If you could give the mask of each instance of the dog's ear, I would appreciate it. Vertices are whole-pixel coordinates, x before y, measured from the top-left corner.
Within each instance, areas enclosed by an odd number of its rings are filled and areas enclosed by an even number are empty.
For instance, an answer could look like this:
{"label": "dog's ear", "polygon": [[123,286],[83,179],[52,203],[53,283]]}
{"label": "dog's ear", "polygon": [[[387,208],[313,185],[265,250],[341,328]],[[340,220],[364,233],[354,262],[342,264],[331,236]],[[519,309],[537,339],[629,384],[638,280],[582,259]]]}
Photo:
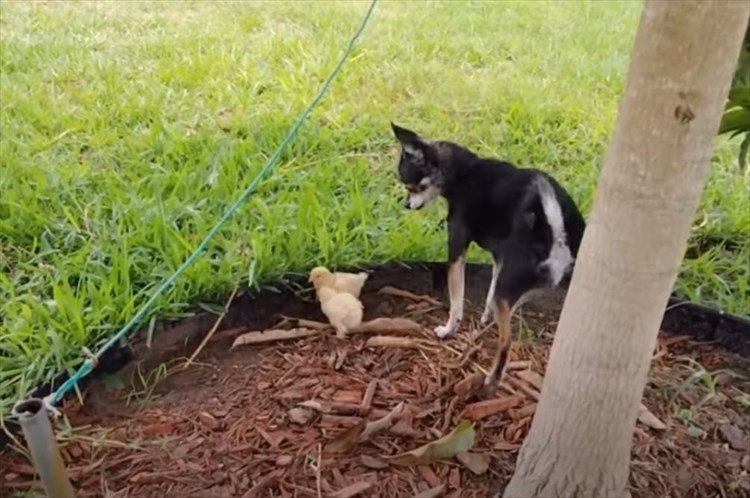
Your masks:
{"label": "dog's ear", "polygon": [[399,126],[391,122],[391,126],[395,136],[402,145],[407,146],[407,145],[412,146],[417,145],[420,141],[419,136],[414,132],[405,128]]}

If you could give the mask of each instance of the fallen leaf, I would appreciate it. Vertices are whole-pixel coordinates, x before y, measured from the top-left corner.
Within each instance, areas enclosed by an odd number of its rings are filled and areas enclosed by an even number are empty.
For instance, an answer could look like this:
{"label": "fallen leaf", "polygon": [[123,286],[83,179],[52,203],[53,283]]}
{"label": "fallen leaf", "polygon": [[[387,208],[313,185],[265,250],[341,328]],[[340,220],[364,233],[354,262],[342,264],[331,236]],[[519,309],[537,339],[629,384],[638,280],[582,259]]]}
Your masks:
{"label": "fallen leaf", "polygon": [[411,437],[415,436],[419,434],[419,432],[413,428],[413,424],[414,414],[411,412],[406,412],[400,419],[396,424],[389,428],[389,432],[395,435],[405,437]]}
{"label": "fallen leaf", "polygon": [[750,451],[750,440],[741,429],[734,425],[730,424],[724,424],[719,427],[719,431],[723,438],[734,450],[743,451]]}
{"label": "fallen leaf", "polygon": [[458,467],[455,467],[450,470],[448,477],[449,484],[454,488],[459,490],[461,487],[461,473]]}
{"label": "fallen leaf", "polygon": [[432,488],[421,492],[413,496],[413,498],[437,498],[443,495],[445,490],[445,485],[442,484]]}
{"label": "fallen leaf", "polygon": [[149,436],[160,436],[167,435],[173,433],[175,429],[175,425],[172,423],[153,423],[155,424],[150,424],[142,428],[143,434]]}
{"label": "fallen leaf", "polygon": [[667,427],[662,421],[651,412],[648,409],[645,405],[641,404],[639,408],[638,417],[638,421],[642,423],[642,424],[655,430],[665,430]]}
{"label": "fallen leaf", "polygon": [[475,421],[501,413],[520,404],[524,399],[523,397],[511,395],[467,405],[464,411],[464,415],[467,419]]}
{"label": "fallen leaf", "polygon": [[435,474],[430,465],[417,465],[417,470],[422,477],[427,483],[430,486],[434,488],[440,486],[441,482],[439,477]]}
{"label": "fallen leaf", "polygon": [[429,296],[422,295],[418,295],[414,293],[401,289],[390,286],[385,286],[378,290],[378,293],[388,295],[395,297],[410,299],[416,301],[420,301],[429,303],[435,306],[439,306],[443,305],[436,299]]}
{"label": "fallen leaf", "polygon": [[298,406],[311,409],[318,412],[326,414],[358,415],[362,416],[367,415],[369,410],[358,404],[331,402],[322,402],[314,400],[310,400],[299,403]]}
{"label": "fallen leaf", "polygon": [[273,449],[277,450],[286,437],[284,434],[274,433],[269,433],[264,430],[260,427],[257,427],[257,431],[261,436]]}
{"label": "fallen leaf", "polygon": [[431,462],[455,456],[459,452],[466,451],[474,445],[475,439],[474,423],[469,420],[462,420],[460,424],[450,433],[439,439],[422,446],[414,450],[387,458],[397,465],[417,465]]}
{"label": "fallen leaf", "polygon": [[482,387],[484,380],[484,375],[480,373],[477,373],[467,377],[455,384],[453,389],[455,394],[462,400],[466,400],[474,393]]}
{"label": "fallen leaf", "polygon": [[305,425],[309,423],[315,415],[311,410],[304,408],[296,407],[291,409],[287,412],[287,416],[292,423],[299,425]]}
{"label": "fallen leaf", "polygon": [[213,416],[207,412],[203,411],[198,414],[198,418],[202,425],[208,429],[213,431],[218,429],[220,427],[220,423]]}
{"label": "fallen leaf", "polygon": [[365,347],[391,347],[413,349],[419,348],[419,344],[411,338],[395,336],[374,336],[367,340]]}
{"label": "fallen leaf", "polygon": [[329,495],[332,498],[352,498],[370,489],[373,485],[373,483],[365,481],[360,481],[362,482],[355,483]]}
{"label": "fallen leaf", "polygon": [[332,439],[326,442],[324,448],[324,452],[342,453],[347,452],[353,448],[357,443],[361,434],[364,432],[367,424],[366,420],[363,419],[356,425],[344,431]]}
{"label": "fallen leaf", "polygon": [[364,439],[382,430],[389,428],[393,423],[394,418],[398,417],[402,413],[404,406],[404,402],[400,402],[397,406],[392,409],[387,415],[377,420],[368,423],[359,439]]}
{"label": "fallen leaf", "polygon": [[293,457],[289,455],[280,455],[276,460],[276,465],[280,467],[286,467],[290,465],[293,461]]}
{"label": "fallen leaf", "polygon": [[374,397],[377,386],[377,380],[372,379],[368,385],[366,390],[362,399],[361,405],[365,408],[370,408]]}
{"label": "fallen leaf", "polygon": [[543,376],[534,371],[529,369],[530,370],[523,370],[515,372],[516,376],[535,388],[537,391],[541,391],[544,379]]}
{"label": "fallen leaf", "polygon": [[510,417],[514,420],[519,420],[529,416],[533,416],[537,407],[537,403],[531,403],[517,409],[513,409],[509,410]]}
{"label": "fallen leaf", "polygon": [[456,458],[475,475],[482,475],[488,471],[490,460],[489,454],[472,453],[465,451],[457,454]]}
{"label": "fallen leaf", "polygon": [[520,449],[521,444],[513,443],[505,441],[498,441],[493,447],[493,449],[501,451],[514,451]]}
{"label": "fallen leaf", "polygon": [[365,467],[371,469],[378,470],[382,469],[387,468],[389,464],[381,459],[368,455],[360,455],[360,463]]}
{"label": "fallen leaf", "polygon": [[277,329],[273,329],[265,331],[255,331],[246,333],[239,336],[235,339],[231,347],[233,349],[242,345],[248,345],[287,340],[302,338],[320,334],[320,330],[308,328],[295,328],[289,330]]}
{"label": "fallen leaf", "polygon": [[526,370],[530,368],[532,364],[530,360],[519,360],[517,361],[512,361],[508,363],[506,367],[506,371]]}
{"label": "fallen leaf", "polygon": [[529,397],[536,402],[538,402],[540,397],[540,391],[532,387],[528,383],[517,378],[511,375],[504,377],[508,384],[517,389],[522,391]]}
{"label": "fallen leaf", "polygon": [[399,416],[403,410],[404,404],[402,401],[392,410],[380,419],[368,423],[364,420],[360,423],[338,435],[327,443],[325,449],[330,452],[345,452],[351,449],[360,441],[378,432],[388,428],[392,425],[393,419]]}
{"label": "fallen leaf", "polygon": [[266,493],[270,488],[278,483],[282,472],[280,471],[276,471],[268,474],[259,479],[254,486],[242,495],[242,498],[259,498],[262,496],[266,496]]}
{"label": "fallen leaf", "polygon": [[349,333],[385,333],[408,334],[419,332],[422,330],[422,326],[416,322],[409,319],[401,318],[391,318],[381,317],[363,323],[349,330]]}

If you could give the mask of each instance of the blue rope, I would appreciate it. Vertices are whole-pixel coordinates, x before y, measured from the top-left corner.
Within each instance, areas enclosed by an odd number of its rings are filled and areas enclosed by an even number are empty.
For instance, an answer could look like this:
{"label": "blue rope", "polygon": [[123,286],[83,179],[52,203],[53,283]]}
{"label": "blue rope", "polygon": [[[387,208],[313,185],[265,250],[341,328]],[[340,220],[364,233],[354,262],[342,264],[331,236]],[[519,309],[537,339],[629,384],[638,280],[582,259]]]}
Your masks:
{"label": "blue rope", "polygon": [[102,355],[118,342],[142,320],[154,304],[198,258],[226,222],[247,200],[255,191],[265,176],[275,168],[285,148],[296,136],[299,129],[324,96],[333,80],[338,74],[347,60],[368,23],[378,0],[373,0],[359,28],[351,39],[347,48],[334,69],[325,81],[317,95],[292,127],[283,141],[255,178],[241,196],[225,213],[214,227],[201,242],[195,250],[177,270],[159,286],[151,297],[133,317],[130,321],[105,343],[93,357],[87,358],[76,373],[63,383],[58,390],[46,398],[50,405],[55,405],[86,376],[92,371],[98,360]]}

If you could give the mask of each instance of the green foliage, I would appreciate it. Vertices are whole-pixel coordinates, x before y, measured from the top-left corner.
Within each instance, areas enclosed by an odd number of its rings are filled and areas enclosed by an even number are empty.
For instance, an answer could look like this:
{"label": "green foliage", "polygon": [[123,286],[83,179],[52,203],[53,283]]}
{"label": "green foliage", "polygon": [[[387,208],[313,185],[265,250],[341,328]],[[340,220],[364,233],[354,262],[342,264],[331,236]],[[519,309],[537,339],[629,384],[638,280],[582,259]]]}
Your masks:
{"label": "green foliage", "polygon": [[730,134],[731,138],[744,134],[740,147],[738,158],[740,168],[744,169],[747,163],[748,150],[750,149],[750,22],[746,31],[741,52],[730,90],[718,134]]}

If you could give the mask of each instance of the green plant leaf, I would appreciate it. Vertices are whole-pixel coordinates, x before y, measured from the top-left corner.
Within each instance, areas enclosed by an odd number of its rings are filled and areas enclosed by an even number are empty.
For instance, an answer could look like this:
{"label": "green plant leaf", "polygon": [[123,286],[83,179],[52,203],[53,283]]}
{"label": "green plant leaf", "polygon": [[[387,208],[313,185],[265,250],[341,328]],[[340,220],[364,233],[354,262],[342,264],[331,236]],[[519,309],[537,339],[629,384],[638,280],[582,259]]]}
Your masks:
{"label": "green plant leaf", "polygon": [[719,130],[719,135],[735,131],[750,131],[750,108],[735,108],[725,112],[722,117],[721,124]]}

